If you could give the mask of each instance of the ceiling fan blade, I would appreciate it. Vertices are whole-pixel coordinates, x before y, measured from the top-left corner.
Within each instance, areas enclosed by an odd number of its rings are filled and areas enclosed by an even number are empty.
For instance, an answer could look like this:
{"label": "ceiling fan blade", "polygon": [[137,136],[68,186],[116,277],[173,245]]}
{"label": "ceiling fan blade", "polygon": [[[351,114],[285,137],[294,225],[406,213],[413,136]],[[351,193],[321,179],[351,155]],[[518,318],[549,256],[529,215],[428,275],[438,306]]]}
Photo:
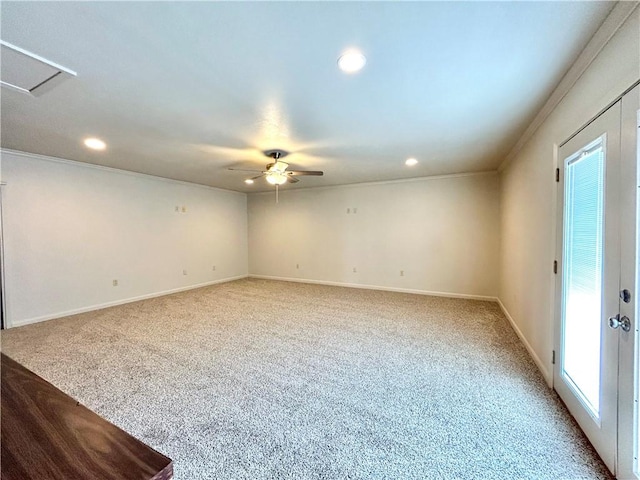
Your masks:
{"label": "ceiling fan blade", "polygon": [[290,183],[295,183],[299,182],[299,179],[292,177],[294,176],[288,175],[287,177],[287,181]]}
{"label": "ceiling fan blade", "polygon": [[262,172],[262,170],[254,169],[246,169],[229,167],[228,170],[235,171],[255,172]]}
{"label": "ceiling fan blade", "polygon": [[303,175],[312,176],[321,176],[325,173],[322,171],[287,171],[288,174],[295,176],[305,176]]}
{"label": "ceiling fan blade", "polygon": [[254,177],[250,178],[250,180],[255,180],[263,177],[264,175],[265,174],[261,174],[259,175],[258,175]]}

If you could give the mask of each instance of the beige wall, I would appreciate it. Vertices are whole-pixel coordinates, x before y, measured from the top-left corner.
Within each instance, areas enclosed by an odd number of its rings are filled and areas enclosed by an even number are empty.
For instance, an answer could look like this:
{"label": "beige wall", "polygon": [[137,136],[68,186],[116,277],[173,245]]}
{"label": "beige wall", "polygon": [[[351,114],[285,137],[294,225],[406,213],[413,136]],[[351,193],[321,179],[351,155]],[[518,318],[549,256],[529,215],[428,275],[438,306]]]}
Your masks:
{"label": "beige wall", "polygon": [[555,278],[552,272],[552,263],[555,257],[556,185],[554,178],[556,147],[640,78],[640,9],[637,9],[608,43],[573,87],[515,158],[507,166],[501,174],[501,249],[499,297],[550,383],[552,368],[551,364],[554,336],[554,315],[553,311]]}
{"label": "beige wall", "polygon": [[249,195],[248,205],[250,274],[282,278],[445,294],[495,297],[498,289],[499,209],[498,174],[491,173],[339,187],[286,191],[280,193],[280,203],[276,204],[274,193]]}
{"label": "beige wall", "polygon": [[[18,154],[2,151],[2,178],[6,185],[2,187],[6,306],[9,326],[15,326],[219,281],[247,275],[247,247],[246,196],[242,194],[67,161],[63,162],[27,154]],[[175,206],[186,207],[186,213],[176,212]],[[118,279],[117,288],[111,283]]]}

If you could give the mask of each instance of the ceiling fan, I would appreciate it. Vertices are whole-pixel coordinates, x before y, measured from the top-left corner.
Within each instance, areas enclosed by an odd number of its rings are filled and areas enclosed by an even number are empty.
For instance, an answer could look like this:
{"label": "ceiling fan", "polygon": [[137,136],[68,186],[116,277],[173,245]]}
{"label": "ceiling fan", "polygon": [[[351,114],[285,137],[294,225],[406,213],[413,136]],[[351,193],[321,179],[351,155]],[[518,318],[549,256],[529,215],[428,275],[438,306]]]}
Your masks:
{"label": "ceiling fan", "polygon": [[324,171],[296,170],[287,170],[289,164],[279,159],[289,155],[287,151],[275,149],[263,152],[267,156],[275,161],[266,165],[266,170],[257,170],[233,168],[229,168],[229,170],[236,171],[259,172],[261,174],[244,181],[250,183],[259,178],[264,177],[271,184],[277,186],[281,185],[287,182],[292,183],[296,183],[300,180],[296,176],[322,176]]}

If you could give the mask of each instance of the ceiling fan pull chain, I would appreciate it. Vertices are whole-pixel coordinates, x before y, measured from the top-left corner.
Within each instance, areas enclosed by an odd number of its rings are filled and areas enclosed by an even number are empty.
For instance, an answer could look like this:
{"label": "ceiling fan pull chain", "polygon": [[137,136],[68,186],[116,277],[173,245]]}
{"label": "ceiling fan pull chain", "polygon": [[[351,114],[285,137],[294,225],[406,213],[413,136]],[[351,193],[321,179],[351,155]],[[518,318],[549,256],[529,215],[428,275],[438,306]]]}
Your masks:
{"label": "ceiling fan pull chain", "polygon": [[279,186],[280,185],[276,184],[276,203],[279,203]]}

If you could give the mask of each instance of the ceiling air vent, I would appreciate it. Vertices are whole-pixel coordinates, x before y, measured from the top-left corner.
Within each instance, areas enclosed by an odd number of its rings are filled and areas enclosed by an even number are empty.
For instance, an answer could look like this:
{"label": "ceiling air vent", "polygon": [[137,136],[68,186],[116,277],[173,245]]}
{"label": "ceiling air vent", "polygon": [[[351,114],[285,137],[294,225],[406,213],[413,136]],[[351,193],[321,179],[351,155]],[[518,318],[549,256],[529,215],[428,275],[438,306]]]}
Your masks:
{"label": "ceiling air vent", "polygon": [[0,40],[0,85],[33,96],[39,96],[55,87],[68,78],[75,77],[77,73],[2,40]]}

